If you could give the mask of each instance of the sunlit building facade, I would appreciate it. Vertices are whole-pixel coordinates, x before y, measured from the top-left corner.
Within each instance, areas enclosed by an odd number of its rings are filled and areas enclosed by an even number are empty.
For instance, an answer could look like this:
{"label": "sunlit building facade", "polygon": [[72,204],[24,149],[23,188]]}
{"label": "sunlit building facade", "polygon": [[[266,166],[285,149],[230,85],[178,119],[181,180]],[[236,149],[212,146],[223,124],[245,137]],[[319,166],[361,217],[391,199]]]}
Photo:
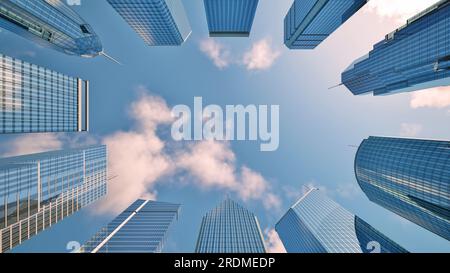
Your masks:
{"label": "sunlit building facade", "polygon": [[294,204],[276,225],[276,230],[288,253],[402,253],[407,251],[357,216],[351,213],[329,198],[317,189],[312,188],[300,199]]}
{"label": "sunlit building facade", "polygon": [[363,191],[371,201],[428,230],[450,241],[450,142],[429,140],[379,137],[370,137],[362,142],[358,150],[355,160],[355,172],[358,183]]}
{"label": "sunlit building facade", "polygon": [[6,29],[38,44],[44,47],[51,48],[70,55],[75,55],[83,57],[94,57],[100,54],[103,50],[102,43],[90,25],[85,22],[79,15],[68,6],[64,0],[2,0],[0,3],[0,27]]}
{"label": "sunlit building facade", "polygon": [[170,229],[174,223],[178,218],[180,210],[180,205],[176,204],[139,199],[125,210],[110,223],[89,240],[82,248],[80,252],[89,253],[158,253],[162,252]]}
{"label": "sunlit building facade", "polygon": [[89,82],[75,78],[32,64],[0,54],[0,133],[31,133],[54,132],[77,132],[89,130]]}
{"label": "sunlit building facade", "polygon": [[284,35],[285,45],[290,49],[314,49],[367,3],[367,0],[295,0],[284,20]]}
{"label": "sunlit building facade", "polygon": [[355,95],[365,94],[384,95],[426,89],[433,87],[450,85],[450,46],[448,42],[450,34],[450,1],[446,0],[439,2],[431,7],[408,20],[407,24],[391,33],[386,35],[385,39],[376,44],[369,54],[353,62],[342,74],[342,83]]}
{"label": "sunlit building facade", "polygon": [[105,146],[99,146],[83,149],[65,150],[13,157],[0,159],[0,253],[5,252],[18,245],[42,231],[47,229],[86,206],[106,195],[107,189],[107,152]]}
{"label": "sunlit building facade", "polygon": [[209,31],[211,37],[248,37],[250,34],[257,9],[259,0],[204,0],[204,3],[206,14]]}
{"label": "sunlit building facade", "polygon": [[181,0],[108,0],[108,2],[117,12],[143,40],[150,46],[178,46],[184,43],[189,37],[191,33],[191,28],[183,4]]}
{"label": "sunlit building facade", "polygon": [[215,208],[209,212],[203,217],[201,225],[196,247],[196,253],[265,253],[266,251],[258,220],[255,215],[231,199],[227,198]]}

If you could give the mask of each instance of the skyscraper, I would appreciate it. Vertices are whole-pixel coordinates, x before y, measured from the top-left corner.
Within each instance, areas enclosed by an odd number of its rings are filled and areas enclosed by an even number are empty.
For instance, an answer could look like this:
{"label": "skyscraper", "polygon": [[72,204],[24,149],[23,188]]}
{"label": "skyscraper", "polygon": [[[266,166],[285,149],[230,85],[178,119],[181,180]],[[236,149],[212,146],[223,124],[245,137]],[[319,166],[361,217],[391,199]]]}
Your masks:
{"label": "skyscraper", "polygon": [[368,0],[295,0],[284,20],[285,38],[285,45],[291,49],[314,49],[331,34],[344,23],[362,7],[366,4]]}
{"label": "skyscraper", "polygon": [[277,224],[276,229],[288,253],[390,253],[407,252],[407,251],[371,226],[363,220],[357,216],[352,214],[335,202],[327,197],[317,189],[312,188],[300,199],[293,205]]}
{"label": "skyscraper", "polygon": [[90,147],[92,148],[57,151],[0,159],[0,253],[7,251],[42,231],[47,229],[84,207],[104,196],[107,190],[107,154],[105,146]]}
{"label": "skyscraper", "polygon": [[450,84],[450,46],[448,42],[450,34],[450,0],[445,0],[439,2],[423,12],[408,20],[407,24],[391,33],[386,35],[385,39],[376,44],[369,54],[355,61],[342,74],[342,83],[355,95],[371,92],[375,95],[387,95],[400,92],[412,91]]}
{"label": "skyscraper", "polygon": [[223,201],[215,208],[203,217],[196,247],[196,253],[265,253],[266,251],[258,220],[255,215],[239,204],[228,198]]}
{"label": "skyscraper", "polygon": [[207,21],[211,38],[212,37],[248,37],[250,34],[257,8],[259,0],[204,0],[204,4],[206,12]]}
{"label": "skyscraper", "polygon": [[450,241],[450,141],[444,141],[377,137],[370,137],[362,142],[358,150],[355,160],[355,174],[361,188],[371,201],[413,222]]}
{"label": "skyscraper", "polygon": [[103,48],[100,40],[89,24],[88,24],[62,0],[2,0],[0,3],[0,27],[6,29],[38,44],[44,47],[51,48],[70,55],[76,55],[84,57],[94,57],[102,53]]}
{"label": "skyscraper", "polygon": [[81,252],[98,253],[157,253],[162,252],[169,229],[179,214],[180,205],[139,199],[124,211],[107,226],[100,231],[89,241],[82,247]]}
{"label": "skyscraper", "polygon": [[182,44],[187,40],[191,33],[190,25],[181,0],[107,0],[110,4],[120,15],[149,46],[178,46]]}
{"label": "skyscraper", "polygon": [[0,133],[27,133],[50,132],[66,132],[89,131],[89,82],[80,79],[67,76],[36,65],[32,64],[0,54]]}

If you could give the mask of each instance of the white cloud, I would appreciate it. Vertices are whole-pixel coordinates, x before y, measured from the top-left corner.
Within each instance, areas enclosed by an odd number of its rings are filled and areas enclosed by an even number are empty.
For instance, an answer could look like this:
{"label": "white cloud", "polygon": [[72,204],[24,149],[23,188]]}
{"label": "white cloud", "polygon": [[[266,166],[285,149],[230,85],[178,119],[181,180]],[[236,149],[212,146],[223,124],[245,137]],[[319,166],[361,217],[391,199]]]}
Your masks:
{"label": "white cloud", "polygon": [[392,18],[398,22],[404,22],[408,19],[432,5],[440,0],[371,0],[367,5],[367,11],[375,13],[379,16],[382,17]]}
{"label": "white cloud", "polygon": [[344,183],[338,184],[334,192],[340,197],[343,198],[347,199],[351,199],[361,194],[361,191],[356,181],[353,183]]}
{"label": "white cloud", "polygon": [[[118,213],[138,198],[157,199],[157,184],[162,182],[163,178],[178,178],[189,177],[184,181],[204,190],[223,190],[234,194],[245,201],[257,201],[262,203],[264,207],[271,210],[281,208],[281,200],[273,191],[269,182],[259,173],[246,166],[237,164],[236,156],[227,142],[204,141],[189,145],[167,141],[159,137],[157,133],[159,128],[170,125],[173,120],[171,110],[162,98],[148,95],[148,91],[144,86],[139,86],[137,90],[140,94],[139,99],[130,105],[129,114],[134,123],[133,129],[126,131],[119,131],[105,137],[100,141],[96,138],[86,134],[44,134],[20,136],[1,146],[4,156],[10,156],[56,150],[68,147],[81,147],[101,143],[108,145],[109,175],[116,177],[109,182],[107,197],[99,201],[93,213]],[[181,173],[185,176],[177,175]]]}
{"label": "white cloud", "polygon": [[202,189],[220,189],[236,193],[243,201],[260,200],[267,209],[274,208],[278,209],[281,205],[281,201],[271,190],[270,185],[260,173],[256,172],[243,165],[239,170],[236,161],[236,157],[227,142],[203,141],[190,146],[176,156],[177,164],[177,168],[187,172],[193,179],[194,183]]}
{"label": "white cloud", "polygon": [[250,49],[240,56],[238,55],[233,55],[227,46],[211,38],[207,38],[200,42],[200,50],[208,56],[213,61],[214,65],[220,69],[223,69],[233,64],[245,66],[246,70],[267,70],[274,64],[281,54],[279,50],[273,48],[270,38],[263,39],[253,43]]}
{"label": "white cloud", "polygon": [[231,54],[229,50],[222,44],[211,38],[203,39],[200,43],[200,47],[201,51],[207,55],[219,69],[222,69],[228,67],[231,61]]}
{"label": "white cloud", "polygon": [[274,229],[266,229],[264,233],[265,233],[266,237],[266,248],[268,253],[286,253],[285,247],[284,246],[277,233]]}
{"label": "white cloud", "polygon": [[159,97],[147,95],[145,87],[139,85],[138,90],[141,93],[139,99],[131,105],[129,113],[130,117],[135,121],[135,129],[127,132],[121,131],[107,137],[103,139],[103,143],[107,145],[109,157],[109,169],[112,175],[118,176],[109,185],[107,198],[103,199],[97,208],[99,213],[106,212],[119,212],[137,198],[145,198],[156,199],[156,193],[154,189],[156,182],[166,175],[172,173],[173,169],[171,160],[164,150],[166,143],[157,136],[156,131],[158,127],[165,124],[169,124],[172,120],[171,111],[165,102]]}
{"label": "white cloud", "polygon": [[2,145],[4,149],[3,156],[7,157],[10,156],[14,156],[44,152],[52,150],[57,150],[63,148],[63,142],[60,135],[51,133],[44,134],[27,134],[13,139]]}
{"label": "white cloud", "polygon": [[423,126],[421,124],[409,123],[402,123],[401,126],[400,132],[400,136],[405,137],[415,137],[419,135],[422,131],[423,130]]}
{"label": "white cloud", "polygon": [[438,87],[436,88],[428,89],[412,93],[411,97],[410,106],[415,109],[428,107],[429,108],[445,108],[450,106],[450,87]]}
{"label": "white cloud", "polygon": [[279,57],[282,53],[280,51],[273,48],[271,44],[270,39],[262,39],[252,45],[251,49],[244,54],[243,59],[243,63],[248,70],[265,70],[270,68]]}

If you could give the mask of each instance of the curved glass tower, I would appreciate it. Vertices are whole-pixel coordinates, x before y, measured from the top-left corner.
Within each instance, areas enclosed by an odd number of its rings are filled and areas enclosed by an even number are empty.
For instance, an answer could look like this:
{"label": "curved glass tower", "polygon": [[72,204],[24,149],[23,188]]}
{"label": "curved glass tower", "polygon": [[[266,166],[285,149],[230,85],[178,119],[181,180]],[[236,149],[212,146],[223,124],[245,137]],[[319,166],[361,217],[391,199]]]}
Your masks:
{"label": "curved glass tower", "polygon": [[361,188],[370,200],[450,241],[450,141],[444,141],[375,137],[370,137],[361,143],[355,159],[355,174]]}
{"label": "curved glass tower", "polygon": [[103,50],[102,43],[89,24],[88,24],[62,0],[2,0],[0,3],[0,27],[6,29],[38,44],[44,47],[51,48],[70,55],[75,55],[83,57],[94,57],[99,55]]}
{"label": "curved glass tower", "polygon": [[203,217],[195,252],[198,253],[265,253],[266,251],[262,235],[258,221],[255,215],[239,204],[230,199],[226,199],[215,208],[209,212]]}
{"label": "curved glass tower", "polygon": [[288,253],[403,253],[407,251],[399,245],[387,237],[357,216],[352,214],[335,202],[327,197],[317,189],[312,188],[300,199],[294,204],[276,225],[276,229]]}
{"label": "curved glass tower", "polygon": [[417,15],[409,20],[406,25],[387,35],[385,39],[376,44],[369,54],[357,60],[342,73],[342,83],[355,95],[370,93],[377,95],[387,95],[395,93],[412,91],[440,86],[450,85],[450,46],[448,42],[450,35],[450,0],[443,0]]}

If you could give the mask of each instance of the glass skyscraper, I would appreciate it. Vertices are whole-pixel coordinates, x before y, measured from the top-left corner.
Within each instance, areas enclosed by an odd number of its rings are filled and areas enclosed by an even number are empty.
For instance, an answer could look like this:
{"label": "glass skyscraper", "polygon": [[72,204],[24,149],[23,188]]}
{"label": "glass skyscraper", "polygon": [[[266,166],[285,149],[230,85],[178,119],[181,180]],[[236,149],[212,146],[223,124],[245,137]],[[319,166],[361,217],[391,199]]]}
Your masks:
{"label": "glass skyscraper", "polygon": [[107,0],[110,4],[120,15],[149,46],[178,46],[182,44],[187,40],[191,33],[190,25],[181,0]]}
{"label": "glass skyscraper", "polygon": [[209,212],[203,217],[196,247],[196,253],[265,253],[266,251],[258,220],[255,215],[239,204],[228,198],[215,208]]}
{"label": "glass skyscraper", "polygon": [[450,241],[450,142],[429,140],[376,137],[370,137],[362,142],[358,150],[355,160],[355,174],[361,188],[371,201],[413,222]]}
{"label": "glass skyscraper", "polygon": [[355,95],[371,92],[375,95],[387,95],[400,92],[412,91],[450,84],[450,45],[449,41],[450,33],[450,0],[445,0],[439,2],[421,13],[410,19],[406,25],[387,35],[385,39],[376,44],[369,54],[357,60],[342,73],[342,83]]}
{"label": "glass skyscraper", "polygon": [[286,46],[291,49],[314,49],[331,34],[367,3],[368,0],[295,0],[284,20],[285,37],[284,38]]}
{"label": "glass skyscraper", "polygon": [[180,205],[176,204],[139,199],[124,211],[107,226],[100,231],[82,247],[80,252],[93,253],[158,253],[162,252],[168,232],[173,223],[178,217],[180,209]]}
{"label": "glass skyscraper", "polygon": [[89,131],[89,82],[80,79],[67,76],[45,68],[0,54],[0,133],[27,133],[50,132],[66,132]]}
{"label": "glass skyscraper", "polygon": [[259,0],[204,0],[204,4],[206,12],[207,21],[211,38],[212,37],[248,37],[250,34],[257,8]]}
{"label": "glass skyscraper", "polygon": [[84,207],[106,195],[107,187],[107,153],[105,145],[83,149],[65,150],[13,157],[0,159],[0,253],[7,251],[42,231],[47,229]]}
{"label": "glass skyscraper", "polygon": [[276,225],[276,229],[288,253],[401,253],[407,251],[371,226],[359,217],[351,213],[332,200],[327,197],[317,189],[312,188],[300,199],[294,204]]}
{"label": "glass skyscraper", "polygon": [[25,38],[31,40],[44,47],[51,48],[70,55],[75,55],[85,57],[94,57],[100,54],[103,49],[100,39],[95,33],[89,24],[88,24],[62,0],[2,0],[0,3],[0,27],[4,28]]}

